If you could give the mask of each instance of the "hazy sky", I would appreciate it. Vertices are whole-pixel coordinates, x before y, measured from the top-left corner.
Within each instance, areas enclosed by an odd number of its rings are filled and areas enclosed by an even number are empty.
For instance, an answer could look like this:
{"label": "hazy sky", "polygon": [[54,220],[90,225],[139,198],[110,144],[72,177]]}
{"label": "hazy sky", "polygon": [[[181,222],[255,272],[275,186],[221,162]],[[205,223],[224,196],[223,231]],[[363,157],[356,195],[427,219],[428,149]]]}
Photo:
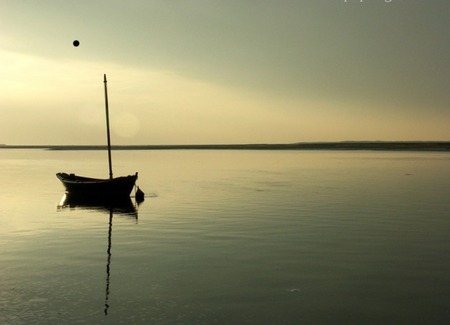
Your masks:
{"label": "hazy sky", "polygon": [[[243,0],[75,0],[0,0],[0,144],[105,144],[103,74],[107,73],[113,144],[274,143],[313,141],[376,140],[450,140],[450,1],[446,0]],[[75,38],[81,42],[79,48],[72,45]]]}

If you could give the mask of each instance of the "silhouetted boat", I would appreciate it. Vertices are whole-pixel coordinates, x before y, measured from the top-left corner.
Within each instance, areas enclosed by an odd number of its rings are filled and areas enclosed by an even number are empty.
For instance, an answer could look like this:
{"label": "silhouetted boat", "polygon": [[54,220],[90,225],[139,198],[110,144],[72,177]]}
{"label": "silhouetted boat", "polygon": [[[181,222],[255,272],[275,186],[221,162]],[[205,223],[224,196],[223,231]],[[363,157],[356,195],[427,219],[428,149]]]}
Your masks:
{"label": "silhouetted boat", "polygon": [[[111,152],[110,130],[109,123],[109,115],[107,89],[107,84],[106,73],[104,79],[105,106],[106,116],[108,153],[109,171],[109,179],[102,179],[79,176],[72,173],[69,174],[60,172],[56,174],[57,178],[62,182],[68,194],[79,197],[86,198],[112,198],[129,197],[134,186],[138,176],[137,172],[133,175],[118,177],[113,179]],[[144,197],[144,193],[138,188],[136,194],[136,200],[143,201]]]}
{"label": "silhouetted boat", "polygon": [[108,179],[101,179],[78,176],[74,174],[61,173],[57,173],[56,176],[63,184],[66,190],[66,192],[79,197],[101,197],[105,198],[112,197],[129,197],[132,190],[138,177],[138,174]]}

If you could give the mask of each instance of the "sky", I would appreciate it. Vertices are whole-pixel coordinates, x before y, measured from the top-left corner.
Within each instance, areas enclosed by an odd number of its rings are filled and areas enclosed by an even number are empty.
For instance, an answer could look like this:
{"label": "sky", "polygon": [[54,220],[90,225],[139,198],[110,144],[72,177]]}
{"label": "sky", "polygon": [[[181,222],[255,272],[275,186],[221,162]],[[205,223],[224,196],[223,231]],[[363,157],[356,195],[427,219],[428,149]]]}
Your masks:
{"label": "sky", "polygon": [[[103,75],[107,74],[112,144],[193,144],[282,143],[336,141],[450,141],[450,1],[446,0],[207,0],[84,0],[71,1],[50,0],[0,0],[0,144],[39,144],[43,145],[106,144]],[[73,46],[73,40],[79,40],[79,47]]]}

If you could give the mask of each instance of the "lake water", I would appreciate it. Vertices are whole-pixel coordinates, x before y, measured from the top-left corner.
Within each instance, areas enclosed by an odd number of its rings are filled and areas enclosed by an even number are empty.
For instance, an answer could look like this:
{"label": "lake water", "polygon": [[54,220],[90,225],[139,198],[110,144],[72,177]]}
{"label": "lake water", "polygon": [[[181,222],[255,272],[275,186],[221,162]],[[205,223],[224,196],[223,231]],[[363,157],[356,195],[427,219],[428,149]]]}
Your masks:
{"label": "lake water", "polygon": [[279,324],[450,323],[450,153],[396,152],[290,151],[225,151],[191,150],[121,151],[113,152],[114,176],[139,173],[138,185],[146,192],[145,201],[137,207],[137,214],[114,211],[111,219],[108,210],[94,209],[81,206],[58,208],[64,190],[54,174],[61,171],[96,177],[108,177],[107,154],[101,151],[59,151],[2,149],[0,155],[0,324],[90,323],[163,324]]}

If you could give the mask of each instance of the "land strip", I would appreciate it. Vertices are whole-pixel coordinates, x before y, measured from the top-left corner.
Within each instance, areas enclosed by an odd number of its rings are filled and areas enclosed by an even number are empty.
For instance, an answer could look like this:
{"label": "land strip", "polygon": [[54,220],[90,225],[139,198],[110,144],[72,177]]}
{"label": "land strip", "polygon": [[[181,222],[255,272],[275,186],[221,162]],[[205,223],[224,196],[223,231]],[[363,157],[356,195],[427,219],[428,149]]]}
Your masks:
{"label": "land strip", "polygon": [[[211,144],[189,145],[116,145],[112,146],[112,150],[360,150],[383,151],[450,151],[450,141],[432,142],[421,141],[411,142],[391,142],[377,141],[371,142],[346,141],[342,142],[304,142],[288,144]],[[102,145],[0,145],[0,149],[33,149],[56,150],[106,150],[108,146]]]}

